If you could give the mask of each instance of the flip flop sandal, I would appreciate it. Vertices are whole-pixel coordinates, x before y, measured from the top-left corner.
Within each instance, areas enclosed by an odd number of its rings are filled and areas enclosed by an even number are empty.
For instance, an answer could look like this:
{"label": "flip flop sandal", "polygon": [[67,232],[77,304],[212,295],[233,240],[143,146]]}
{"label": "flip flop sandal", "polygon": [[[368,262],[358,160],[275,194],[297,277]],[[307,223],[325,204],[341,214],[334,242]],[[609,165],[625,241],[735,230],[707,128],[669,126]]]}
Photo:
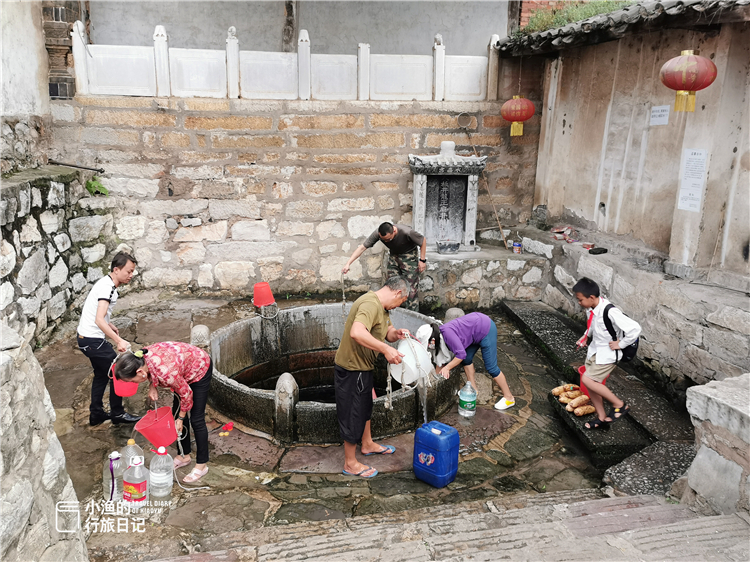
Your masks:
{"label": "flip flop sandal", "polygon": [[[343,474],[349,476],[358,476],[364,478],[372,478],[378,474],[378,471],[372,467],[366,465],[366,468],[361,471],[357,473],[353,473],[345,470],[341,470]],[[374,472],[370,475],[366,476],[363,474],[371,470]]]}
{"label": "flip flop sandal", "polygon": [[612,418],[613,423],[623,418],[628,415],[630,410],[629,405],[623,402],[623,406],[619,408],[612,408],[608,414],[608,417]]}
{"label": "flip flop sandal", "polygon": [[385,445],[383,449],[380,451],[373,452],[369,453],[364,453],[364,456],[379,455],[389,455],[394,454],[396,449],[394,446],[390,445]]}
{"label": "flip flop sandal", "polygon": [[604,429],[608,428],[609,424],[613,422],[597,419],[592,422],[588,422],[583,426],[587,429],[596,429],[600,428]]}
{"label": "flip flop sandal", "polygon": [[201,478],[207,474],[209,467],[207,466],[202,470],[198,470],[197,468],[193,468],[193,469],[188,475],[183,478],[183,483],[192,483],[196,482]]}
{"label": "flip flop sandal", "polygon": [[174,462],[174,468],[177,469],[188,465],[192,462],[192,458],[191,460],[184,461],[186,460],[178,461],[175,457]]}

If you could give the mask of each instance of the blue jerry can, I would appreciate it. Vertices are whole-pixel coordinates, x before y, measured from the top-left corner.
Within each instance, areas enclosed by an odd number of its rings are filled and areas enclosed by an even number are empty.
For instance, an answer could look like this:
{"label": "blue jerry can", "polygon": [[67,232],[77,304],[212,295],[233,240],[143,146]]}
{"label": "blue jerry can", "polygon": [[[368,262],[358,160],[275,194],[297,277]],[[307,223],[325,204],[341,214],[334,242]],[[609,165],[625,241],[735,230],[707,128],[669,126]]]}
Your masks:
{"label": "blue jerry can", "polygon": [[421,426],[415,433],[415,438],[413,460],[413,469],[417,478],[438,488],[444,487],[455,479],[458,466],[459,435],[456,429],[452,427],[437,421],[432,421]]}

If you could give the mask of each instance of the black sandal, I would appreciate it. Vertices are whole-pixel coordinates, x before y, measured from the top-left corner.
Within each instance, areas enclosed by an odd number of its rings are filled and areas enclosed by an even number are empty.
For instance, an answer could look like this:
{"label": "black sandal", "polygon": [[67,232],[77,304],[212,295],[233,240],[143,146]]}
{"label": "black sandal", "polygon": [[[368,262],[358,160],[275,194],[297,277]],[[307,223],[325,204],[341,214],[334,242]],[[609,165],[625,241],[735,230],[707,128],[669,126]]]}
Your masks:
{"label": "black sandal", "polygon": [[623,402],[623,406],[619,408],[612,408],[608,414],[608,417],[612,418],[612,423],[616,422],[624,417],[629,414],[630,409],[628,405]]}
{"label": "black sandal", "polygon": [[588,422],[583,426],[587,429],[607,428],[609,424],[613,421],[601,420],[597,418],[597,419],[592,422]]}

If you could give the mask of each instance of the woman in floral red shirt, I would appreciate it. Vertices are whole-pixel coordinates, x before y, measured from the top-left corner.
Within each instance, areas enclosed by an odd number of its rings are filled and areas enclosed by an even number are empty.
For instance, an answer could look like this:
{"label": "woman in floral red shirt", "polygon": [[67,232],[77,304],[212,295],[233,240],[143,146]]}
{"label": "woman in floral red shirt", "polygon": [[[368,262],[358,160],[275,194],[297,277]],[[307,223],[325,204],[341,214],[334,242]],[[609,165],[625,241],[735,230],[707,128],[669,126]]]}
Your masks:
{"label": "woman in floral red shirt", "polygon": [[191,443],[189,426],[192,425],[196,441],[197,456],[195,468],[182,480],[189,483],[197,481],[208,472],[208,432],[205,420],[205,410],[212,373],[212,364],[210,356],[200,348],[181,342],[161,342],[144,347],[140,352],[122,354],[115,363],[115,376],[120,380],[139,383],[149,379],[151,385],[148,396],[153,400],[158,400],[157,386],[169,388],[174,392],[173,413],[180,412],[175,421],[177,432],[182,434],[183,422],[188,418],[188,423],[184,423],[185,433],[181,440],[184,456],[177,455],[174,460],[176,469],[190,464]]}

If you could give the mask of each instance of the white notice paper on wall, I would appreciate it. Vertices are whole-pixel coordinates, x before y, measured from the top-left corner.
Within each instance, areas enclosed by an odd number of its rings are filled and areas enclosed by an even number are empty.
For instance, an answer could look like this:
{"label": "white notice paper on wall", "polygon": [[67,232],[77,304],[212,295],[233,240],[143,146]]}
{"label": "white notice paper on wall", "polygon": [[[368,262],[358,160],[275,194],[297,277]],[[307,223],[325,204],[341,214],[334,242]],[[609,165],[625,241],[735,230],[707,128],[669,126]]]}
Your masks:
{"label": "white notice paper on wall", "polygon": [[670,108],[669,104],[664,106],[653,106],[651,109],[650,124],[651,126],[658,125],[667,125],[669,118]]}
{"label": "white notice paper on wall", "polygon": [[700,212],[701,200],[705,182],[707,158],[707,151],[703,149],[685,149],[683,153],[683,158],[681,163],[680,182],[678,209],[696,212]]}

